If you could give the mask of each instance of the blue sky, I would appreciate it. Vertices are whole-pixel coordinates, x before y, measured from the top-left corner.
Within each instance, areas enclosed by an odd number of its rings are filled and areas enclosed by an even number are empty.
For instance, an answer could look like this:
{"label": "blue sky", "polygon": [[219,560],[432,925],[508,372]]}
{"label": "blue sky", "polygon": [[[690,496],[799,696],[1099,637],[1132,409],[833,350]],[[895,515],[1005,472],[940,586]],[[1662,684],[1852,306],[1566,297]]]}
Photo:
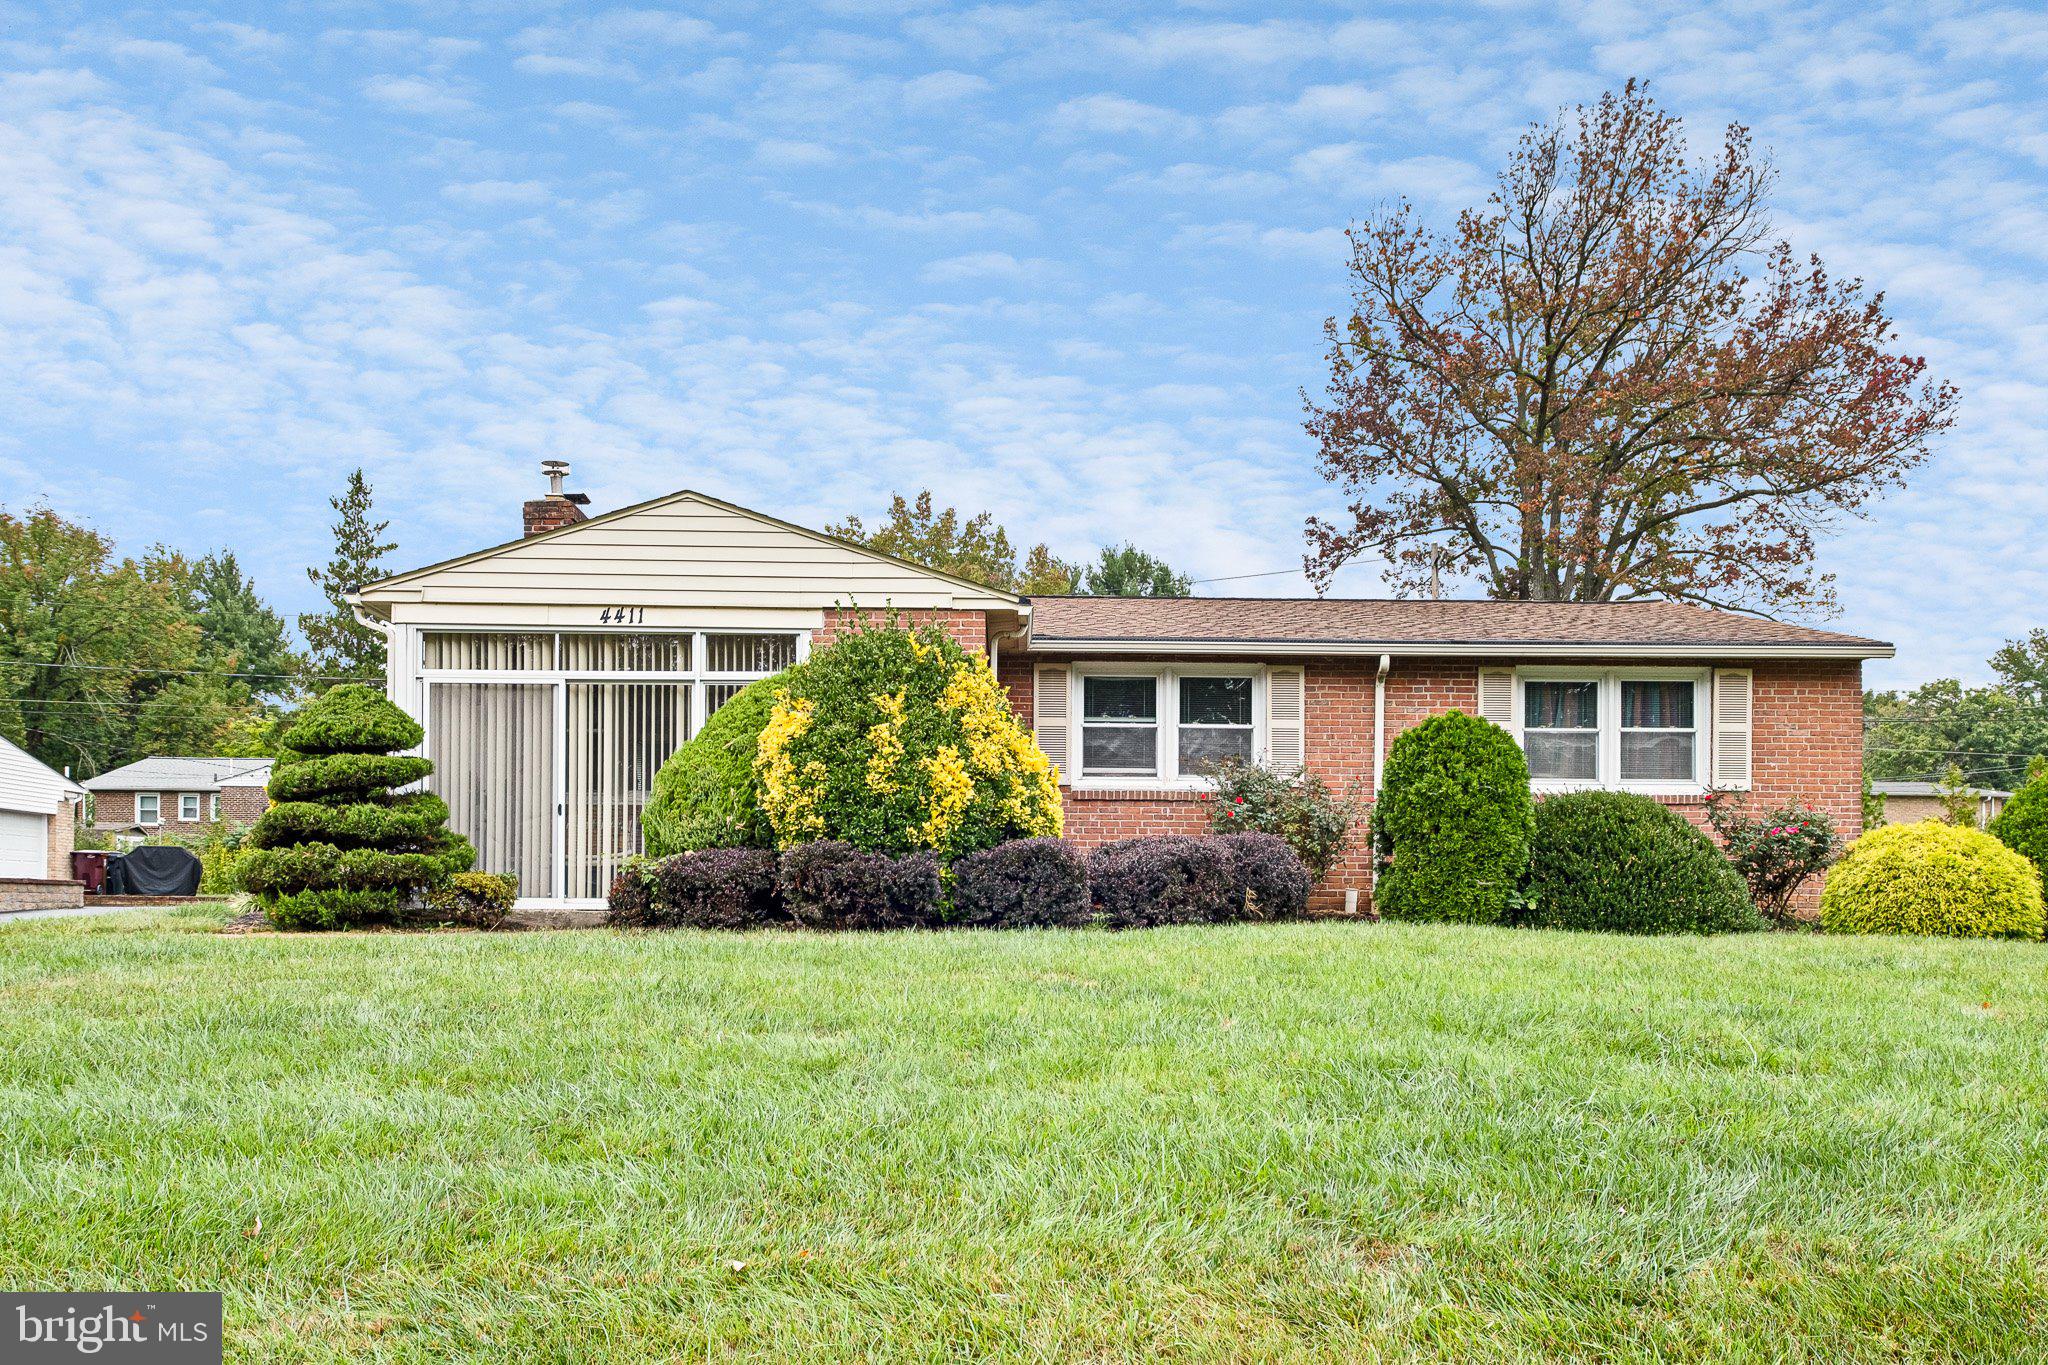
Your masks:
{"label": "blue sky", "polygon": [[[809,524],[880,510],[891,490],[928,486],[1070,556],[1128,537],[1205,578],[1296,567],[1304,516],[1336,505],[1300,429],[1299,389],[1320,384],[1322,318],[1344,303],[1342,226],[1398,195],[1440,220],[1478,198],[1524,124],[1641,75],[1707,147],[1730,118],[1750,123],[1782,171],[1775,221],[1792,243],[1888,291],[1909,347],[1963,389],[1962,419],[1915,485],[1827,543],[1845,609],[1836,625],[1898,639],[1901,660],[1870,670],[1881,684],[1983,670],[1998,641],[2047,620],[2042,526],[2048,519],[2048,268],[2048,15],[1968,6],[1594,3],[1438,6],[739,4],[633,10],[509,0],[463,4],[298,3],[222,6],[0,5],[0,505],[43,502],[116,533],[125,549],[233,547],[288,610],[311,605],[302,566],[326,555],[327,496],[361,463],[409,566],[507,537],[546,457],[566,457],[598,509],[690,485]],[[1208,590],[1299,593],[1301,578],[1280,574]],[[1378,579],[1361,565],[1335,590],[1371,595]]]}

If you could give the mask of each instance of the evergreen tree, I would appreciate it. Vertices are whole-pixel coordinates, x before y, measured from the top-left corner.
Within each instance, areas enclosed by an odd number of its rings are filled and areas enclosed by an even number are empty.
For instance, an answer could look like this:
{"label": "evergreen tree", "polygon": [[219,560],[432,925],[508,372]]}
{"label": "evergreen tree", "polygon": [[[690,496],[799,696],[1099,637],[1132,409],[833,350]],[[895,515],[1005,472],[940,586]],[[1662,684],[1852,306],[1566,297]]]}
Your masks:
{"label": "evergreen tree", "polygon": [[202,630],[201,656],[224,671],[243,674],[253,693],[273,697],[289,695],[293,676],[305,671],[305,663],[291,648],[284,619],[259,596],[252,581],[245,577],[232,550],[199,559],[192,573],[194,614]]}
{"label": "evergreen tree", "polygon": [[[381,633],[356,620],[345,594],[386,574],[382,557],[394,548],[396,543],[379,540],[389,522],[371,522],[372,490],[360,467],[351,473],[344,494],[329,501],[340,517],[333,525],[335,552],[325,568],[308,568],[308,578],[320,588],[330,605],[327,611],[299,615],[298,624],[309,645],[312,671],[321,678],[382,682],[386,650]],[[320,682],[315,688],[325,688],[330,682]]]}
{"label": "evergreen tree", "polygon": [[283,929],[332,929],[395,920],[420,904],[427,893],[474,864],[470,842],[445,828],[449,810],[440,798],[425,791],[397,794],[394,790],[419,781],[433,771],[429,760],[396,752],[420,744],[422,728],[372,686],[345,684],[333,687],[300,711],[282,733],[283,751],[267,788],[273,802],[249,835],[255,850],[240,867],[242,887],[256,896],[273,923]]}
{"label": "evergreen tree", "polygon": [[1191,595],[1192,581],[1187,575],[1176,573],[1164,562],[1127,543],[1118,547],[1102,547],[1097,563],[1088,567],[1082,591],[1088,595],[1134,597],[1181,597]]}

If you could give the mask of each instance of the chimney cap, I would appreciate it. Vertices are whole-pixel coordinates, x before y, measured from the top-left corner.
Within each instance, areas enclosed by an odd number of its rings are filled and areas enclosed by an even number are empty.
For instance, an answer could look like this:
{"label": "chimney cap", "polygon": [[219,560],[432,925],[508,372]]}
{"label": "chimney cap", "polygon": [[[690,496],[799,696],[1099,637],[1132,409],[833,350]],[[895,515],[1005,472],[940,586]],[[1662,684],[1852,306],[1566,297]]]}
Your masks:
{"label": "chimney cap", "polygon": [[[568,462],[558,459],[547,459],[542,462],[542,471],[549,481],[549,496],[553,498],[564,497],[564,480],[570,472],[570,466]],[[580,495],[570,495],[569,500],[575,502],[587,502],[587,498]]]}

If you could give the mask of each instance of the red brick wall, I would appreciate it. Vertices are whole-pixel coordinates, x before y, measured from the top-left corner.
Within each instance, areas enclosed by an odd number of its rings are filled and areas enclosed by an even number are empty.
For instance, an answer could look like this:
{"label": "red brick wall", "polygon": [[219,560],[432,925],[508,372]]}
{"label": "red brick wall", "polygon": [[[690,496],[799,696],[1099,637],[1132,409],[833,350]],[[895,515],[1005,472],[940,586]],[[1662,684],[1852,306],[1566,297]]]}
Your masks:
{"label": "red brick wall", "polygon": [[[245,827],[253,824],[269,806],[269,799],[263,787],[237,786],[220,790],[221,818],[228,822]],[[125,829],[136,827],[134,791],[105,791],[94,794],[94,823],[97,828]],[[160,823],[146,828],[166,833],[196,835],[208,828],[212,793],[200,792],[201,819],[195,822],[178,820],[178,790],[158,792]]]}
{"label": "red brick wall", "polygon": [[[987,613],[979,610],[933,609],[905,609],[895,613],[899,623],[911,629],[936,624],[965,649],[980,654],[988,653],[988,632]],[[856,610],[835,608],[826,612],[824,626],[812,633],[813,648],[827,645],[850,629],[853,623],[862,613]],[[870,621],[879,622],[888,615],[886,610],[865,612]]]}
{"label": "red brick wall", "polygon": [[[1862,703],[1860,664],[1854,661],[1759,663],[1754,668],[1751,801],[1760,806],[1795,799],[1831,814],[1847,840],[1861,831]],[[1307,658],[1305,664],[1308,767],[1332,787],[1371,797],[1375,659]],[[1063,788],[1067,837],[1086,848],[1138,835],[1204,832],[1209,826],[1209,808],[1192,793],[1080,791]],[[1478,662],[1470,660],[1396,659],[1386,683],[1386,745],[1403,731],[1447,709],[1477,710]],[[1361,820],[1342,861],[1318,891],[1319,908],[1336,908],[1347,889],[1357,889],[1362,906],[1370,889],[1369,846]],[[1006,651],[999,654],[998,672],[1023,723],[1032,722],[1032,657]],[[1690,796],[1658,798],[1704,829],[1705,799]],[[1587,660],[1587,666],[1625,666],[1630,660]],[[1809,902],[1818,895],[1817,883],[1804,896]]]}

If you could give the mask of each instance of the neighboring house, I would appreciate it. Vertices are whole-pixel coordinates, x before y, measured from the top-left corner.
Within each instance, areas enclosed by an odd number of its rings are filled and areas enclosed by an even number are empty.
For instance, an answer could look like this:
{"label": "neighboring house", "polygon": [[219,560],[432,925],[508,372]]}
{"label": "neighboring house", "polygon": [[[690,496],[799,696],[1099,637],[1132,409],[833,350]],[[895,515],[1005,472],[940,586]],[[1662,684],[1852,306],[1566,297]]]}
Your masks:
{"label": "neighboring house", "polygon": [[[1883,820],[1885,824],[1910,823],[1932,819],[1948,820],[1948,811],[1940,796],[1942,789],[1939,783],[1927,781],[1873,780],[1870,789],[1885,798]],[[1998,789],[1964,788],[1965,792],[1976,801],[1975,822],[1979,828],[1984,827],[2001,812],[2013,793]]]}
{"label": "neighboring house", "polygon": [[[517,874],[526,899],[599,905],[620,862],[639,848],[639,813],[661,761],[744,683],[802,659],[843,629],[853,611],[895,609],[990,657],[1016,708],[1061,770],[1068,838],[1086,847],[1133,835],[1204,830],[1203,767],[1224,754],[1318,772],[1336,786],[1372,794],[1387,747],[1402,730],[1453,706],[1497,720],[1526,747],[1539,792],[1598,786],[1645,792],[1702,824],[1709,787],[1750,788],[1766,802],[1798,798],[1827,811],[1850,837],[1861,823],[1863,660],[1893,654],[1885,642],[1682,605],[1343,600],[1020,598],[687,490],[591,519],[558,491],[525,507],[526,537],[364,586],[353,601],[387,632],[390,696],[425,725],[436,789],[489,870]],[[1322,897],[1369,896],[1370,862],[1362,829]]]}
{"label": "neighboring house", "polygon": [[5,738],[0,736],[0,910],[71,907],[82,904],[82,889],[72,878],[70,866],[74,821],[86,793],[80,785],[42,763]]}
{"label": "neighboring house", "polygon": [[146,758],[87,779],[83,785],[94,797],[93,829],[127,835],[200,834],[216,819],[241,827],[251,826],[269,805],[265,790],[273,764],[269,758],[165,757]]}

